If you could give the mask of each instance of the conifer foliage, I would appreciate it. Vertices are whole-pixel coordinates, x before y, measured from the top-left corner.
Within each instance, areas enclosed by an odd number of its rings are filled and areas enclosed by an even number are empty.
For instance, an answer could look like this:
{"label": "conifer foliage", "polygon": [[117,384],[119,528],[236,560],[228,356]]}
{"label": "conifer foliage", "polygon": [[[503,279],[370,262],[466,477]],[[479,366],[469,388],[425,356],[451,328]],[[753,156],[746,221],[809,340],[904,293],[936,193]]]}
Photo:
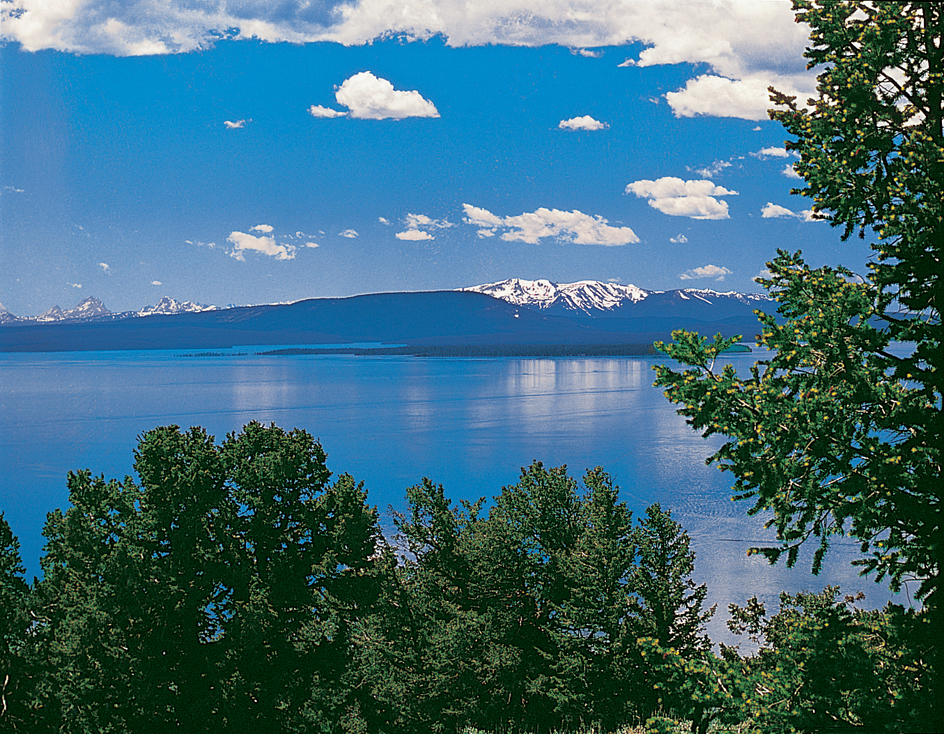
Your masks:
{"label": "conifer foliage", "polygon": [[334,722],[359,705],[350,688],[352,650],[351,625],[370,608],[377,594],[372,558],[379,550],[376,512],[366,506],[364,489],[345,476],[330,484],[323,451],[308,433],[251,423],[218,446],[202,429],[157,428],[142,437],[135,455],[138,480],[109,481],[85,471],[69,474],[70,509],[51,513],[46,526],[47,549],[42,561],[44,576],[35,589],[33,647],[47,661],[34,702],[34,717],[56,731],[306,731],[325,718]]}
{"label": "conifer foliage", "polygon": [[[864,556],[860,565],[878,580],[888,577],[894,590],[907,581],[917,581],[916,596],[924,601],[933,629],[944,630],[944,597],[940,575],[944,552],[942,453],[944,449],[944,330],[940,317],[944,294],[944,19],[944,5],[933,2],[867,2],[855,0],[793,0],[797,19],[810,25],[809,66],[821,68],[816,97],[805,104],[772,89],[773,117],[792,135],[785,145],[800,158],[794,166],[806,185],[795,192],[813,199],[813,213],[839,228],[844,239],[856,233],[871,238],[874,256],[868,279],[838,267],[809,268],[799,253],[781,252],[768,266],[772,277],[760,281],[779,302],[779,320],[758,313],[763,331],[758,341],[774,353],[745,376],[714,367],[717,354],[734,341],[677,332],[663,351],[689,368],[681,372],[657,366],[657,382],[695,428],[731,438],[712,458],[735,476],[735,497],[753,499],[752,512],[770,510],[780,545],[759,550],[775,561],[785,553],[788,566],[796,562],[799,546],[812,537],[818,545],[812,564],[816,573],[833,537],[846,534],[859,540]],[[929,665],[936,677],[937,701],[944,701],[944,645],[939,635]],[[942,702],[931,726],[944,732],[944,706]]]}
{"label": "conifer foliage", "polygon": [[162,427],[142,435],[135,456],[136,475],[117,482],[82,470],[69,475],[70,507],[48,515],[42,580],[26,585],[15,539],[0,515],[0,663],[3,679],[0,729],[33,732],[371,732],[401,734],[466,731],[470,727],[496,734],[617,729],[639,723],[661,732],[675,719],[691,722],[692,731],[704,734],[712,721],[751,722],[757,731],[774,732],[832,721],[869,724],[876,731],[918,731],[932,702],[927,681],[930,631],[927,616],[892,607],[862,614],[834,601],[835,592],[784,598],[781,613],[768,619],[758,603],[732,608],[736,628],[765,639],[760,652],[742,658],[732,647],[715,657],[703,627],[715,609],[703,609],[707,589],[695,584],[691,540],[669,511],[653,505],[635,522],[608,474],[598,467],[576,481],[564,467],[547,468],[537,461],[490,501],[451,503],[442,486],[427,480],[407,490],[407,511],[395,517],[396,535],[385,540],[363,486],[346,474],[331,481],[324,451],[307,432],[251,423],[219,444],[201,428]]}

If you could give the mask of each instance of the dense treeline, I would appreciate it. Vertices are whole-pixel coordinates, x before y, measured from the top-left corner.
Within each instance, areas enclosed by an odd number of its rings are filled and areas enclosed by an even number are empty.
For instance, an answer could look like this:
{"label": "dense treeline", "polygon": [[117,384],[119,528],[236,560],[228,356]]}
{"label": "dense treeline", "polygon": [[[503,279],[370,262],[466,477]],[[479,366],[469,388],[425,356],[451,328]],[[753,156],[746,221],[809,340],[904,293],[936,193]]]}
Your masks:
{"label": "dense treeline", "polygon": [[896,607],[864,613],[832,590],[782,598],[780,612],[770,617],[756,599],[731,609],[733,628],[754,638],[753,654],[725,648],[716,656],[702,627],[715,610],[703,608],[707,589],[692,580],[694,558],[686,531],[656,504],[634,522],[607,473],[597,467],[577,481],[564,469],[533,464],[490,502],[451,504],[442,487],[427,480],[407,490],[406,511],[395,517],[396,532],[385,538],[363,486],[346,474],[331,480],[322,448],[308,433],[252,423],[218,444],[200,428],[160,427],[142,436],[134,456],[136,477],[108,481],[84,471],[69,474],[70,507],[48,515],[42,579],[26,585],[14,535],[0,515],[0,729],[35,732],[458,732],[470,727],[493,732],[614,731],[627,724],[663,731],[673,717],[704,733],[710,722],[751,722],[751,731],[776,732],[866,725],[873,731],[921,731],[928,705],[928,631],[924,615]]}

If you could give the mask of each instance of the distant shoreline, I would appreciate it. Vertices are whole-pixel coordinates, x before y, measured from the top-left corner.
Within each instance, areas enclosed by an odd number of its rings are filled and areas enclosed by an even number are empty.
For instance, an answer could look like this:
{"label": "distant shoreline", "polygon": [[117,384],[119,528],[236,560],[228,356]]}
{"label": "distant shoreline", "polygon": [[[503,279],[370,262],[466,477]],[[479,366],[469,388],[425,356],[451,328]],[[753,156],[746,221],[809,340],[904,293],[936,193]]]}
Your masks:
{"label": "distant shoreline", "polygon": [[[264,351],[255,353],[261,356],[328,355],[339,354],[362,356],[466,357],[601,357],[634,356],[657,356],[661,354],[652,343],[631,343],[627,344],[539,344],[517,345],[510,344],[488,345],[428,345],[362,348],[364,347],[312,348],[296,347]],[[729,352],[748,352],[753,351],[746,345],[734,345]]]}

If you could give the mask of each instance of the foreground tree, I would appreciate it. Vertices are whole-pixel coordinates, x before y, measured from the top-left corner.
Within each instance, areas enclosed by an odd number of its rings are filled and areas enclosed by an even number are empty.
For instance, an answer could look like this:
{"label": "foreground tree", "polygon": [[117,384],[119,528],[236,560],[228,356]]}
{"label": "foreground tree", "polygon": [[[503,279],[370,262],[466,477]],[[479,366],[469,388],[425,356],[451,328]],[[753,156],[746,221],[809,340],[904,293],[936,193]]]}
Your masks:
{"label": "foreground tree", "polygon": [[268,731],[336,730],[344,717],[363,718],[352,680],[352,625],[369,610],[376,594],[373,561],[379,537],[376,513],[366,505],[364,489],[346,476],[329,485],[324,452],[308,433],[252,423],[219,446],[200,428],[182,432],[175,426],[155,429],[141,437],[134,464],[140,480],[106,481],[82,471],[69,476],[70,509],[48,516],[43,580],[37,585],[33,650],[47,663],[35,704],[35,718],[56,731]]}
{"label": "foreground tree", "polygon": [[[797,192],[813,199],[813,211],[842,229],[842,236],[871,234],[875,239],[871,278],[863,283],[842,268],[809,269],[799,256],[783,252],[769,265],[773,277],[762,282],[778,301],[783,324],[763,315],[760,342],[776,353],[742,378],[729,368],[715,371],[715,357],[734,340],[708,340],[679,332],[663,351],[693,369],[677,372],[657,366],[657,382],[695,428],[732,437],[712,458],[734,474],[736,496],[755,500],[752,512],[771,510],[780,546],[761,550],[773,561],[786,552],[788,565],[795,563],[799,546],[811,535],[820,540],[812,565],[817,572],[832,535],[848,534],[862,541],[863,571],[889,578],[893,590],[910,578],[921,581],[915,595],[924,601],[934,630],[944,629],[944,593],[939,586],[943,550],[941,460],[944,443],[944,350],[940,309],[944,298],[944,51],[944,8],[938,3],[912,3],[794,0],[797,18],[811,26],[810,65],[825,67],[818,80],[818,97],[807,108],[773,91],[778,110],[771,113],[794,137],[786,145],[801,156],[795,167],[807,185]],[[943,646],[939,642],[930,666],[941,676]],[[903,355],[888,347],[895,340],[909,347]],[[933,727],[944,731],[944,718],[938,710]],[[937,700],[944,701],[944,686],[937,677]]]}
{"label": "foreground tree", "polygon": [[629,621],[629,582],[634,556],[631,516],[606,473],[599,469],[586,472],[582,486],[561,467],[548,469],[536,462],[522,472],[518,484],[504,487],[485,517],[480,503],[450,506],[441,487],[427,481],[407,491],[411,509],[397,523],[408,554],[402,576],[415,619],[417,687],[429,720],[451,732],[470,724],[487,730],[544,732],[598,723],[613,729],[632,715],[634,671],[629,654],[636,644]]}
{"label": "foreground tree", "polygon": [[0,512],[0,729],[15,731],[26,728],[27,672],[25,650],[29,622],[27,601],[29,588],[24,579],[25,572],[19,552],[19,544],[4,516]]}
{"label": "foreground tree", "polygon": [[695,556],[690,547],[690,538],[682,526],[671,518],[671,512],[656,504],[646,508],[645,519],[641,517],[633,535],[637,559],[632,569],[628,587],[633,595],[630,601],[635,637],[650,639],[655,652],[646,656],[642,666],[649,684],[639,695],[647,715],[651,715],[660,707],[675,711],[696,721],[696,728],[703,723],[707,726],[703,709],[687,686],[680,686],[673,676],[666,676],[662,664],[654,664],[660,656],[671,654],[677,658],[688,662],[707,660],[710,656],[711,642],[703,627],[715,613],[715,606],[703,611],[704,601],[708,591],[705,585],[696,586],[692,578]]}
{"label": "foreground tree", "polygon": [[830,586],[821,593],[781,594],[778,614],[768,617],[764,606],[753,597],[744,608],[731,604],[729,626],[735,634],[749,634],[758,649],[742,659],[732,647],[722,650],[728,664],[727,681],[736,695],[728,698],[741,721],[751,721],[756,731],[772,734],[788,731],[862,730],[892,734],[929,731],[926,714],[932,707],[928,668],[929,639],[933,632],[927,617],[891,604],[883,610],[865,611],[853,606],[863,596],[838,598],[838,589]]}

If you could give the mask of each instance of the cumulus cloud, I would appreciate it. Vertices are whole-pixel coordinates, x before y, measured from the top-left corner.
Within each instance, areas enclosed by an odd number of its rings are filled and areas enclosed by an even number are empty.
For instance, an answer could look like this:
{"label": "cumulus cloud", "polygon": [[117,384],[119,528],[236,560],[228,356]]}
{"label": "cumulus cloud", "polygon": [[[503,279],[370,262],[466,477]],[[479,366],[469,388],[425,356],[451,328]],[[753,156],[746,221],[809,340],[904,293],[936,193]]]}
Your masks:
{"label": "cumulus cloud", "polygon": [[245,127],[248,121],[244,119],[241,119],[236,121],[231,121],[227,120],[222,124],[228,129],[240,129]]}
{"label": "cumulus cloud", "polygon": [[773,274],[770,270],[765,268],[758,273],[753,279],[756,282],[762,280],[770,280],[773,278]]}
{"label": "cumulus cloud", "polygon": [[797,88],[797,83],[791,80],[778,79],[775,75],[751,76],[746,78],[736,79],[710,74],[703,74],[687,82],[683,89],[666,93],[665,97],[676,117],[695,117],[699,116],[722,117],[733,117],[751,120],[768,120],[768,110],[772,107],[768,87],[773,86],[788,94],[809,96],[812,90],[807,88],[802,91]]}
{"label": "cumulus cloud", "polygon": [[82,284],[78,283],[67,282],[68,285],[74,288],[80,289],[83,287]]}
{"label": "cumulus cloud", "polygon": [[716,160],[711,165],[701,168],[692,169],[694,173],[696,173],[704,178],[712,178],[733,165],[731,162],[726,160]]}
{"label": "cumulus cloud", "polygon": [[625,191],[647,199],[650,206],[668,215],[675,216],[685,216],[695,219],[729,219],[728,204],[714,197],[720,196],[737,195],[738,192],[726,189],[709,180],[684,180],[674,177],[665,177],[655,180],[640,180],[627,185]]}
{"label": "cumulus cloud", "polygon": [[640,3],[623,0],[571,0],[537,3],[532,0],[469,4],[466,0],[427,0],[405,3],[400,0],[363,0],[316,2],[305,0],[218,2],[193,2],[189,0],[140,0],[116,3],[111,0],[6,0],[0,15],[3,39],[18,42],[27,51],[54,49],[71,53],[125,56],[189,52],[210,47],[220,38],[294,43],[331,42],[354,46],[393,36],[423,41],[439,34],[449,46],[513,45],[533,47],[558,44],[592,57],[602,47],[641,43],[645,48],[636,59],[628,59],[619,66],[699,64],[711,70],[665,97],[677,116],[714,115],[766,119],[767,85],[804,99],[815,91],[814,74],[806,69],[803,55],[809,28],[795,22],[788,2],[705,2],[701,0],[649,0]]}
{"label": "cumulus cloud", "polygon": [[782,170],[781,172],[785,177],[793,179],[801,179],[801,177],[794,168],[792,164],[787,164]]}
{"label": "cumulus cloud", "polygon": [[822,221],[822,219],[815,216],[811,210],[794,211],[779,205],[769,202],[761,209],[761,214],[762,218],[795,218],[805,222]]}
{"label": "cumulus cloud", "polygon": [[583,130],[594,131],[606,129],[610,126],[607,123],[601,122],[588,115],[576,117],[565,120],[561,120],[558,127],[561,129],[572,130]]}
{"label": "cumulus cloud", "polygon": [[410,228],[428,228],[441,229],[453,227],[454,225],[446,219],[439,220],[433,219],[425,215],[408,213],[404,219],[404,223]]}
{"label": "cumulus cloud", "polygon": [[155,280],[151,282],[152,287],[153,286],[162,286],[163,284],[161,281]]}
{"label": "cumulus cloud", "polygon": [[423,98],[418,91],[406,91],[396,90],[390,81],[377,77],[368,71],[356,74],[345,80],[337,90],[335,96],[338,103],[348,108],[352,118],[365,119],[402,119],[412,117],[426,117],[439,118],[439,113],[433,103]]}
{"label": "cumulus cloud", "polygon": [[708,265],[691,269],[679,275],[679,279],[688,280],[708,278],[713,278],[720,281],[727,275],[733,273],[727,268],[708,264]]}
{"label": "cumulus cloud", "polygon": [[787,151],[785,147],[765,147],[758,151],[750,154],[752,156],[764,159],[773,157],[774,158],[787,158],[794,154],[789,151]]}
{"label": "cumulus cloud", "polygon": [[430,230],[449,228],[455,225],[445,219],[439,220],[431,218],[428,215],[408,213],[403,221],[407,228],[406,230],[395,234],[398,239],[412,241],[432,240],[434,238]]}
{"label": "cumulus cloud", "polygon": [[401,240],[414,241],[433,240],[434,238],[429,232],[416,229],[408,229],[404,231],[396,233],[395,237]]}
{"label": "cumulus cloud", "polygon": [[357,231],[353,229],[346,229],[340,232],[339,231],[339,236],[352,239],[359,236]]}
{"label": "cumulus cloud", "polygon": [[646,47],[637,60],[629,59],[620,66],[695,63],[708,65],[715,74],[733,79],[807,74],[802,56],[809,29],[795,22],[788,2],[705,2],[701,0],[650,0],[641,3],[622,0],[574,0],[536,3],[531,0],[510,0],[500,3],[469,3],[464,0],[426,0],[406,4],[400,0],[357,0],[325,3],[302,0],[197,3],[186,0],[145,0],[117,3],[107,0],[14,0],[3,3],[2,34],[27,50],[56,49],[67,52],[130,55],[189,52],[210,46],[219,38],[254,39],[270,42],[335,42],[352,46],[391,36],[422,40],[440,34],[448,45],[459,47],[494,44],[533,46],[559,44],[592,56],[590,49],[640,42]]}
{"label": "cumulus cloud", "polygon": [[[234,246],[229,255],[240,261],[245,261],[245,252],[255,252],[281,260],[293,259],[297,248],[293,245],[278,243],[273,235],[267,234],[258,236],[237,231],[233,231],[226,239]],[[272,228],[268,225],[258,225],[250,231],[272,232]]]}
{"label": "cumulus cloud", "polygon": [[499,230],[504,230],[500,236],[504,241],[518,241],[534,244],[545,238],[552,237],[558,240],[576,244],[614,246],[638,242],[638,238],[631,228],[610,226],[607,220],[599,216],[591,216],[576,210],[568,212],[554,209],[540,208],[533,212],[515,216],[501,217],[481,208],[464,203],[463,207],[467,223],[479,228],[478,234],[482,237],[495,236]]}
{"label": "cumulus cloud", "polygon": [[109,265],[106,263],[102,262],[98,264],[102,269],[105,274],[110,274],[111,269]]}
{"label": "cumulus cloud", "polygon": [[688,242],[688,238],[683,234],[680,234],[675,237],[670,238],[671,243],[679,244],[683,244]]}
{"label": "cumulus cloud", "polygon": [[311,105],[308,110],[309,114],[316,118],[333,118],[346,116],[349,113],[336,110],[319,105]]}

